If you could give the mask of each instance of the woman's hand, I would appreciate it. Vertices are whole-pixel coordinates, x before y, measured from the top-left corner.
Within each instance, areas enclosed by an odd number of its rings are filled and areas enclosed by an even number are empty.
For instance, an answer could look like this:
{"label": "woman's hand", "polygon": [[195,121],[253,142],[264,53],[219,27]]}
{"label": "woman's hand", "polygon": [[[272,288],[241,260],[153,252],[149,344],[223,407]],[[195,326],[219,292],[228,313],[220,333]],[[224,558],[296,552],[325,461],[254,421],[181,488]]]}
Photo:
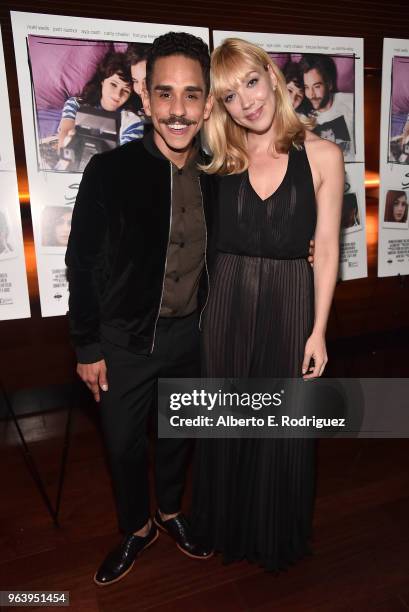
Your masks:
{"label": "woman's hand", "polygon": [[63,118],[60,123],[58,130],[58,150],[59,150],[68,145],[70,141],[75,133],[75,120],[71,119]]}
{"label": "woman's hand", "polygon": [[310,263],[311,267],[313,267],[314,261],[315,243],[315,241],[314,240],[310,240],[309,247],[309,251],[308,262]]}
{"label": "woman's hand", "polygon": [[70,143],[76,132],[74,127],[66,133],[64,140],[63,138],[63,147],[67,147]]}
{"label": "woman's hand", "polygon": [[[302,373],[304,380],[320,377],[322,374],[328,360],[327,355],[325,339],[324,335],[318,332],[313,332],[306,342],[302,367]],[[314,366],[310,366],[311,358],[314,362]]]}

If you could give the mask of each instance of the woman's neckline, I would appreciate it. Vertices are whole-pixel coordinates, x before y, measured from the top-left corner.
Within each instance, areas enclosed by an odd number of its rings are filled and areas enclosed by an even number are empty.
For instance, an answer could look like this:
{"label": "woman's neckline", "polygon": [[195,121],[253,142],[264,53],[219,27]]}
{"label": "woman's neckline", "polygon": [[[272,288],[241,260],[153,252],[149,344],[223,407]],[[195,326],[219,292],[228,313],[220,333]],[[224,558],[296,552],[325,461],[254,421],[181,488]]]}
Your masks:
{"label": "woman's neckline", "polygon": [[291,156],[290,153],[292,147],[289,148],[288,154],[286,170],[281,181],[275,190],[265,198],[262,198],[253,186],[252,181],[251,183],[249,168],[246,170],[247,174],[247,179],[251,189],[260,201],[263,203],[267,202],[270,199],[280,190],[286,181],[288,175],[290,164],[290,160]]}

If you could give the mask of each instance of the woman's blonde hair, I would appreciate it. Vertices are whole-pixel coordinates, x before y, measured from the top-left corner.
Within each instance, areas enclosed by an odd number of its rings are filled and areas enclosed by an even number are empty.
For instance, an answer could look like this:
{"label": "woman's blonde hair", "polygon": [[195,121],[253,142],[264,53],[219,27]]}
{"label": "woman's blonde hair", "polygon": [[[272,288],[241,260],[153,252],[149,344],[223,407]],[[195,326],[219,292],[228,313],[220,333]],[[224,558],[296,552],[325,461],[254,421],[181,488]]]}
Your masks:
{"label": "woman's blonde hair", "polygon": [[229,38],[224,40],[222,44],[213,51],[211,59],[211,90],[214,100],[214,106],[205,127],[205,138],[213,156],[212,161],[207,165],[202,167],[207,173],[232,174],[240,173],[248,168],[249,162],[247,151],[247,130],[233,121],[226,109],[222,99],[226,91],[236,88],[250,68],[259,70],[261,66],[267,71],[269,66],[277,79],[277,86],[275,90],[276,109],[275,114],[276,137],[273,153],[288,152],[292,144],[298,148],[303,144],[305,136],[305,129],[311,127],[311,122],[301,120],[292,107],[284,77],[277,66],[263,49],[252,43],[238,38]]}

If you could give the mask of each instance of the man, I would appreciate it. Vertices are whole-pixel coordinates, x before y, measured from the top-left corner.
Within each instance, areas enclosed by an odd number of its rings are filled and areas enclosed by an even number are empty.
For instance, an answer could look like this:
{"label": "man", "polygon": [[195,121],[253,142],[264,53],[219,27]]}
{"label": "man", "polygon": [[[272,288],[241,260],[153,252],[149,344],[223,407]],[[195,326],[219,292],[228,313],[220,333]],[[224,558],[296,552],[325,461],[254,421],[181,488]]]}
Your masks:
{"label": "man", "polygon": [[146,43],[129,43],[125,56],[131,72],[133,85],[133,89],[136,95],[142,98],[142,92],[146,82],[146,61],[151,45]]}
{"label": "man", "polygon": [[337,69],[334,61],[329,55],[320,55],[308,54],[303,56],[300,62],[300,68],[303,74],[305,94],[312,106],[317,125],[314,131],[323,138],[337,143],[343,151],[345,161],[354,161],[355,157],[354,136],[354,101],[352,93],[337,92]]}
{"label": "man", "polygon": [[[140,120],[140,124],[137,125],[136,136],[142,138],[145,132],[149,131],[151,126],[144,112],[142,104],[142,92],[146,85],[146,61],[149,49],[151,48],[151,44],[139,43],[130,43],[125,54],[126,61],[131,73],[133,90],[136,95],[137,115]],[[129,117],[129,122],[132,123],[132,117]]]}
{"label": "man", "polygon": [[199,306],[207,292],[207,274],[203,274],[208,247],[206,223],[210,221],[213,179],[198,172],[197,163],[204,160],[194,140],[210,112],[208,47],[200,39],[185,33],[170,33],[156,39],[149,52],[143,101],[146,114],[152,118],[153,130],[141,140],[93,157],[84,172],[73,214],[72,229],[66,256],[70,291],[69,312],[71,331],[78,358],[78,373],[100,403],[102,424],[109,455],[120,529],[124,534],[123,540],[106,558],[94,576],[95,583],[102,586],[117,582],[130,571],[137,556],[158,538],[158,528],[170,535],[185,554],[198,559],[208,559],[212,553],[193,540],[187,522],[180,509],[189,444],[183,440],[157,439],[155,480],[158,509],[152,522],[150,518],[146,427],[148,415],[155,400],[157,377],[191,377],[200,375],[198,346]]}

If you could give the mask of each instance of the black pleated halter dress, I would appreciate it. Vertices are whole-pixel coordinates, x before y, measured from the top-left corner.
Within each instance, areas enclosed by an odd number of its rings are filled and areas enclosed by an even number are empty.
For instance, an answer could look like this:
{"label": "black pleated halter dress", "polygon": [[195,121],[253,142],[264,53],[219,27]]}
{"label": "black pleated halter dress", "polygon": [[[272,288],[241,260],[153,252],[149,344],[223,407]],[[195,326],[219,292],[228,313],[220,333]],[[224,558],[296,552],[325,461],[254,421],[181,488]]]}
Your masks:
{"label": "black pleated halter dress", "polygon": [[[310,240],[314,234],[316,222],[316,208],[313,181],[305,149],[290,148],[286,175],[277,190],[263,201],[253,189],[247,172],[220,178],[217,254],[210,276],[210,294],[204,316],[203,339],[203,377],[300,377],[305,344],[312,330],[314,318],[314,291],[312,270],[307,260]],[[308,552],[308,542],[311,532],[314,496],[314,441],[301,439],[203,439],[197,441],[194,470],[192,519],[195,530],[220,552],[226,562],[243,559],[256,562],[270,570],[278,570],[286,567]]]}

